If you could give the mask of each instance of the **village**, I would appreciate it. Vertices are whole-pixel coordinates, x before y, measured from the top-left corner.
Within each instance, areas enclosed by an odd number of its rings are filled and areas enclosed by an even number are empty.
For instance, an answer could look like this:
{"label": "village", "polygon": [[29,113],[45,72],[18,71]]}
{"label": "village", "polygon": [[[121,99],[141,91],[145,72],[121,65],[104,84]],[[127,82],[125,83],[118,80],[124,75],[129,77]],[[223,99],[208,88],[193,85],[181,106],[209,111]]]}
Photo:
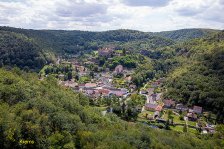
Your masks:
{"label": "village", "polygon": [[[117,52],[111,47],[104,48],[100,48],[93,56],[88,56],[88,59],[79,59],[73,58],[69,61],[58,58],[57,65],[64,63],[70,65],[71,69],[75,72],[74,78],[70,76],[67,80],[64,79],[65,75],[62,73],[57,76],[59,79],[59,83],[63,86],[71,88],[75,92],[83,93],[84,94],[92,99],[97,100],[101,98],[105,98],[110,99],[110,97],[115,97],[119,99],[121,103],[125,103],[129,100],[131,95],[135,94],[139,95],[144,96],[144,104],[140,105],[136,105],[136,109],[138,112],[138,116],[137,121],[145,124],[153,128],[163,128],[183,132],[200,133],[205,134],[209,133],[213,134],[215,130],[215,125],[213,125],[211,115],[210,113],[203,110],[203,107],[196,105],[189,107],[179,102],[175,99],[164,99],[162,94],[166,91],[163,87],[163,83],[165,82],[165,78],[159,78],[155,80],[148,80],[143,87],[139,88],[132,82],[132,75],[135,71],[132,69],[128,69],[123,66],[119,64],[112,70],[106,68],[96,67],[94,72],[89,69],[95,66],[93,65],[99,63],[98,57],[103,57],[109,60],[111,59],[112,55],[119,56],[121,55],[121,51]],[[103,108],[104,112],[113,112],[113,108]]]}

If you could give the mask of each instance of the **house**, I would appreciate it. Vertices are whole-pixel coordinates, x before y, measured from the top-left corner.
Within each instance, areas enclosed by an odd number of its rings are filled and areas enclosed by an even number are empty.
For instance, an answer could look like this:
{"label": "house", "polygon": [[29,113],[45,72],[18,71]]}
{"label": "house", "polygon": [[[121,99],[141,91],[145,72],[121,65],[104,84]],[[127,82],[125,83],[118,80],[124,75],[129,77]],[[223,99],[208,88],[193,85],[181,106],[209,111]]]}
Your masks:
{"label": "house", "polygon": [[145,103],[145,109],[151,111],[155,111],[155,110],[157,106],[156,104],[147,103],[146,105]]}
{"label": "house", "polygon": [[145,104],[145,109],[151,111],[162,111],[163,107],[162,106],[157,104],[156,104],[149,103]]}
{"label": "house", "polygon": [[163,110],[163,106],[159,105],[156,107],[156,111],[162,111]]}
{"label": "house", "polygon": [[153,87],[154,87],[154,88],[159,86],[160,84],[160,82],[156,82],[158,81],[154,82],[150,85]]}
{"label": "house", "polygon": [[192,121],[196,121],[197,119],[197,115],[194,113],[187,113],[188,120]]}
{"label": "house", "polygon": [[95,83],[86,83],[85,86],[87,88],[92,88],[97,87],[97,84]]}
{"label": "house", "polygon": [[160,117],[160,113],[161,112],[157,111],[155,112],[154,113],[153,118],[155,119]]}
{"label": "house", "polygon": [[159,100],[161,100],[162,93],[158,93],[156,97],[157,102]]}
{"label": "house", "polygon": [[166,108],[170,108],[175,107],[175,101],[172,100],[172,99],[168,99],[163,101],[164,105]]}
{"label": "house", "polygon": [[98,98],[99,98],[101,94],[96,90],[95,90],[93,94],[92,93],[91,97]]}
{"label": "house", "polygon": [[148,95],[152,95],[154,92],[154,88],[150,88],[146,91],[148,91]]}
{"label": "house", "polygon": [[104,89],[99,89],[98,92],[102,95],[106,96],[109,95],[110,90]]}
{"label": "house", "polygon": [[133,77],[129,76],[125,78],[125,81],[129,83],[130,83],[132,78]]}
{"label": "house", "polygon": [[95,93],[94,89],[86,89],[84,90],[87,95],[91,95]]}
{"label": "house", "polygon": [[177,110],[183,111],[187,111],[189,109],[182,104],[177,104],[176,107]]}
{"label": "house", "polygon": [[205,131],[206,129],[208,133],[213,133],[211,134],[215,133],[215,126],[213,125],[206,125],[206,127],[204,127]]}
{"label": "house", "polygon": [[140,94],[146,94],[149,93],[145,90],[142,90],[141,89]]}
{"label": "house", "polygon": [[104,47],[106,48],[102,48],[98,49],[98,55],[104,57],[111,57],[112,53],[113,55],[114,49],[115,48],[109,47]]}
{"label": "house", "polygon": [[194,106],[193,109],[194,113],[201,114],[202,112],[202,107],[198,106]]}
{"label": "house", "polygon": [[63,84],[64,86],[74,88],[78,86],[78,83],[71,81],[64,81]]}
{"label": "house", "polygon": [[120,97],[121,97],[127,93],[119,89],[111,89],[109,95],[114,95]]}
{"label": "house", "polygon": [[127,94],[129,92],[128,89],[124,88],[119,89],[125,94]]}
{"label": "house", "polygon": [[123,66],[121,65],[117,65],[119,66],[116,66],[114,71],[116,74],[120,74],[123,73]]}
{"label": "house", "polygon": [[79,89],[80,90],[81,90],[85,88],[85,84],[80,84],[78,85]]}
{"label": "house", "polygon": [[136,85],[132,84],[129,86],[129,88],[134,89],[136,89]]}
{"label": "house", "polygon": [[157,97],[157,94],[151,94],[151,97],[153,101],[156,101]]}

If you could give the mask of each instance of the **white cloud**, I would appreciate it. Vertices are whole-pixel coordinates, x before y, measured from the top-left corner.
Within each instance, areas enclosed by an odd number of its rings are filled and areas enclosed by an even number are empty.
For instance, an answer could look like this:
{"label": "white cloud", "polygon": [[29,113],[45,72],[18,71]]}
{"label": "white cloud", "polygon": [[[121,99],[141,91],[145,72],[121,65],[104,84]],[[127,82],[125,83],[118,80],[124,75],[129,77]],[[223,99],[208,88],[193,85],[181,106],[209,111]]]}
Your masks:
{"label": "white cloud", "polygon": [[94,30],[99,31],[104,30],[125,28],[128,29],[135,29],[145,31],[154,31],[171,30],[183,28],[213,28],[224,29],[224,16],[220,13],[224,11],[224,4],[223,0],[160,0],[162,1],[154,0],[99,0],[22,0],[0,0],[0,25],[25,28],[44,29],[51,29]]}
{"label": "white cloud", "polygon": [[123,0],[124,4],[132,6],[142,6],[157,7],[162,7],[167,5],[173,0]]}

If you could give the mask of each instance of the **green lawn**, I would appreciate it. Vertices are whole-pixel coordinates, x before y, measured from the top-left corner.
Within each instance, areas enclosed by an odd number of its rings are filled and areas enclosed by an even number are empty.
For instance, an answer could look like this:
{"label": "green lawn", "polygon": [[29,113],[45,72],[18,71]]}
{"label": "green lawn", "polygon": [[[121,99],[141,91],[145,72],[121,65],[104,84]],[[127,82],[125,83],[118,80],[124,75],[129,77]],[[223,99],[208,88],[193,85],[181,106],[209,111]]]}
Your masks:
{"label": "green lawn", "polygon": [[188,125],[195,126],[196,126],[196,122],[194,121],[188,121]]}
{"label": "green lawn", "polygon": [[117,87],[124,87],[122,86],[126,85],[126,80],[125,82],[124,78],[114,78],[113,80],[113,84]]}
{"label": "green lawn", "polygon": [[188,132],[195,134],[197,133],[197,130],[192,128],[190,128],[189,127]]}
{"label": "green lawn", "polygon": [[79,78],[79,83],[86,83],[90,81],[90,77],[86,76],[83,76]]}
{"label": "green lawn", "polygon": [[154,114],[154,112],[152,111],[145,111],[141,112],[138,116],[139,117],[145,117],[147,113],[148,115],[149,116],[153,116]]}
{"label": "green lawn", "polygon": [[[172,116],[174,117],[173,122],[176,123],[181,124],[185,124],[185,121],[184,120],[180,120],[178,115],[177,115],[173,113]],[[168,115],[166,111],[165,114],[164,113],[163,118],[167,120],[168,119]]]}
{"label": "green lawn", "polygon": [[170,126],[171,130],[178,131],[179,132],[183,132],[183,126],[177,125],[179,126]]}
{"label": "green lawn", "polygon": [[[150,111],[144,111],[138,115],[137,121],[141,122],[145,122],[149,121],[145,118],[147,112],[148,116],[153,116],[154,112]],[[172,116],[174,117],[174,123],[185,124],[185,121],[184,120],[180,120],[178,115],[173,114]],[[183,126],[179,125],[175,126],[170,126],[171,130],[181,132],[183,132]],[[192,134],[196,134],[197,132],[197,130],[193,128],[189,128],[188,126],[188,132]],[[188,121],[188,125],[190,125],[195,126],[196,122]],[[167,114],[165,113],[163,118],[166,119],[167,119]]]}

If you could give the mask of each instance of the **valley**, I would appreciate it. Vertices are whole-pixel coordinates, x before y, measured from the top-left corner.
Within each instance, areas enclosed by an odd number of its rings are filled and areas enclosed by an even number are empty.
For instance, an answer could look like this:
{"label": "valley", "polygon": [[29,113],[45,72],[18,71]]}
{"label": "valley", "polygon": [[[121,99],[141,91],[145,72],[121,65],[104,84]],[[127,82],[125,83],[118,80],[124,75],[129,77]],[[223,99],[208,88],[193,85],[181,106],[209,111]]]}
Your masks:
{"label": "valley", "polygon": [[71,31],[39,30],[30,30],[6,27],[0,27],[0,100],[1,114],[0,129],[2,141],[0,148],[58,148],[62,146],[66,148],[175,148],[221,148],[223,144],[224,102],[223,98],[224,48],[224,32],[217,30],[197,29],[181,30],[168,32],[154,33],[129,30],[120,30],[101,32]]}
{"label": "valley", "polygon": [[[80,56],[76,56],[68,60],[58,58],[55,64],[51,64],[43,68],[40,72],[40,78],[41,80],[49,75],[52,75],[59,79],[59,84],[65,87],[71,88],[74,92],[86,95],[89,99],[92,106],[100,109],[104,115],[107,113],[114,113],[118,116],[127,121],[138,123],[138,122],[143,123],[153,128],[158,128],[183,132],[207,134],[207,133],[214,134],[215,132],[216,116],[211,111],[207,111],[200,106],[195,105],[189,106],[185,105],[184,103],[178,102],[174,99],[164,98],[163,94],[168,90],[164,85],[166,78],[160,78],[156,79],[156,77],[143,83],[143,85],[139,87],[133,82],[132,77],[135,72],[136,62],[128,63],[121,61],[123,65],[119,63],[110,68],[106,68],[104,64],[113,64],[113,59],[133,57],[125,51],[115,49],[111,47],[106,47],[85,55],[80,58]],[[127,68],[131,66],[132,68]]]}

